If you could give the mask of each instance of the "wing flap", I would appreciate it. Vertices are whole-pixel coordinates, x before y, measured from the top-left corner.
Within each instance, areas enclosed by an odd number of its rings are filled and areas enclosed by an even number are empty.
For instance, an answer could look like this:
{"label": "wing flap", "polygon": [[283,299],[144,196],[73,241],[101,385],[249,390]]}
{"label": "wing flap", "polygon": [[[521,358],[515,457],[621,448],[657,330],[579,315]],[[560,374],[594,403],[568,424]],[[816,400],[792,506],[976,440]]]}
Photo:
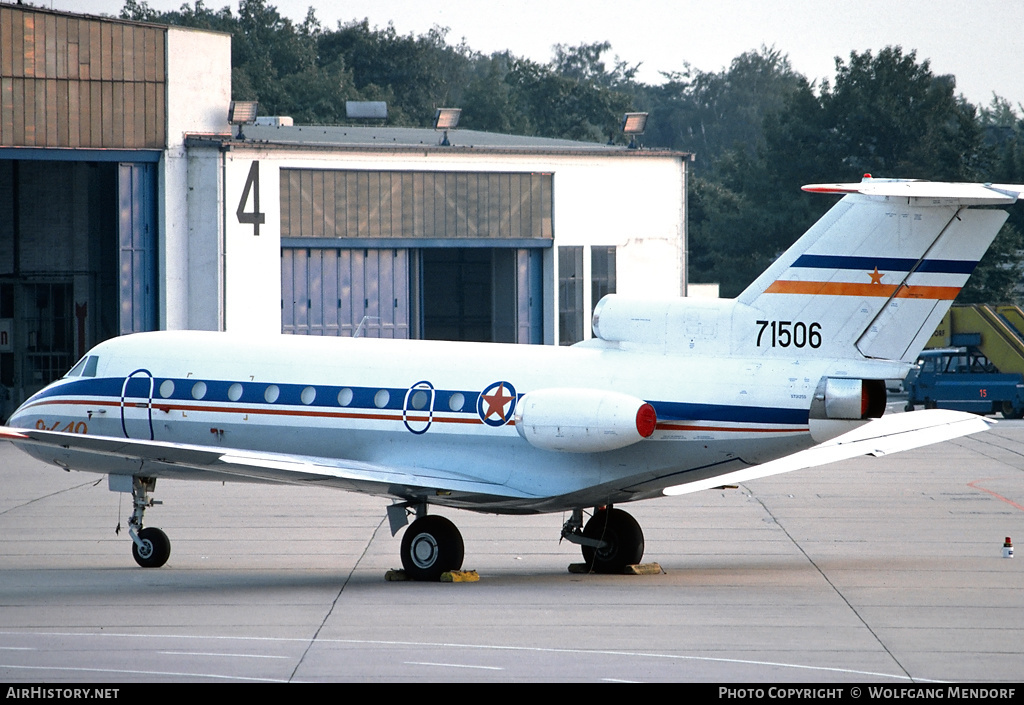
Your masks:
{"label": "wing flap", "polygon": [[996,422],[973,414],[948,410],[936,409],[886,416],[874,420],[848,433],[819,445],[776,460],[711,478],[669,487],[663,491],[665,495],[680,495],[761,478],[805,468],[814,467],[863,455],[881,456],[928,445],[986,430]]}

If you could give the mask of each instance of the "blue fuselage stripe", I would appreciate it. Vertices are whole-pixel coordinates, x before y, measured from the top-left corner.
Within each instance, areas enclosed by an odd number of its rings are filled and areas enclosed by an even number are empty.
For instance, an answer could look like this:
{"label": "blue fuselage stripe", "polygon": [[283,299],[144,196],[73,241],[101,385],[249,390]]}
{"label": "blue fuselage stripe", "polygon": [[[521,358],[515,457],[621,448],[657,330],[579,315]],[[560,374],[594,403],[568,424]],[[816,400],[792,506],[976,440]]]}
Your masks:
{"label": "blue fuselage stripe", "polygon": [[[236,404],[268,408],[295,407],[324,410],[387,410],[402,411],[408,388],[394,388],[236,382],[221,380],[176,379],[156,378],[153,382],[153,405],[184,403]],[[755,424],[807,425],[808,410],[802,409],[662,401],[651,401],[660,422],[697,420]],[[78,378],[47,388],[35,395],[26,405],[45,400],[58,403],[61,397],[94,398],[99,403],[120,404],[124,379],[120,378]],[[475,417],[481,392],[435,389],[433,407],[435,411],[461,413]],[[126,400],[149,399],[150,381],[148,377],[136,377],[131,379],[125,392]],[[276,386],[280,392],[273,402],[266,401],[265,392],[269,386]],[[303,389],[315,389],[315,398],[308,404],[302,401]],[[346,389],[351,390],[351,400],[344,405],[339,402],[339,393]],[[192,390],[199,383],[205,384],[205,394],[200,398],[193,397]],[[242,394],[235,399],[228,396],[234,384],[241,385]],[[160,390],[167,381],[173,383],[173,390],[165,398]],[[382,388],[388,392],[388,402],[380,406]],[[462,395],[463,404],[449,404],[456,395]]]}
{"label": "blue fuselage stripe", "polygon": [[793,409],[770,407],[746,406],[669,402],[651,402],[657,414],[658,421],[691,421],[696,420],[743,423],[799,425],[808,424],[809,413],[807,409]]}

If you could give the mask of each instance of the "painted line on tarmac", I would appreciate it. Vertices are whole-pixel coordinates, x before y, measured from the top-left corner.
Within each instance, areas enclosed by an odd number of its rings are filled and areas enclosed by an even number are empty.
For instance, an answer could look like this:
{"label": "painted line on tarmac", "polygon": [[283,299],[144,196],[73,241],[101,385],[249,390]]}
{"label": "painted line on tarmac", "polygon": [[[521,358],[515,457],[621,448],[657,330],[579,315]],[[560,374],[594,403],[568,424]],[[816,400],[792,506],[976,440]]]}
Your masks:
{"label": "painted line on tarmac", "polygon": [[978,484],[979,483],[1002,478],[987,478],[985,479],[980,479],[967,484],[968,486],[987,493],[1019,510],[1024,511],[1024,506],[1021,505],[1001,495]]}
{"label": "painted line on tarmac", "polygon": [[506,669],[504,667],[488,666],[468,664],[443,663],[433,662],[425,662],[405,661],[405,665],[428,666],[433,667],[456,668],[489,670],[502,671]]}
{"label": "painted line on tarmac", "polygon": [[[903,681],[926,682],[945,682],[900,674],[781,662],[634,651],[581,649],[458,643],[377,640],[335,639],[326,638],[315,641],[320,645],[344,645],[361,646],[435,648],[543,653],[578,655],[596,655],[750,665],[829,673],[835,673],[888,678]],[[100,634],[76,632],[24,632],[0,631],[0,635],[13,636],[45,636],[141,639],[186,639],[224,641],[246,641],[276,643],[308,643],[308,638],[185,635],[177,634],[104,633]],[[205,677],[231,679],[235,677],[200,674],[151,672],[156,675],[173,675],[185,677]],[[78,669],[76,670],[121,673],[150,673],[110,669]],[[273,679],[238,678],[238,680],[263,680],[277,682]],[[8,666],[0,663],[0,668],[26,668],[22,666]],[[62,670],[59,666],[49,670]]]}

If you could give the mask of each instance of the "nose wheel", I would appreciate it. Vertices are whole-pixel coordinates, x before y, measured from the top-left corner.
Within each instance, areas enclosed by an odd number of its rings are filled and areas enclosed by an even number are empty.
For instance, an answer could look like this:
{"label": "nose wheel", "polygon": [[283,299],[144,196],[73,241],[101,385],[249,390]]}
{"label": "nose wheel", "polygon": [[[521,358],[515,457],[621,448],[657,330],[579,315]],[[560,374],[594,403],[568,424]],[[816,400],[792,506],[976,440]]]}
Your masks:
{"label": "nose wheel", "polygon": [[438,581],[443,573],[461,569],[464,556],[464,545],[462,537],[456,526],[450,520],[438,515],[427,515],[416,519],[406,530],[401,543],[401,560],[407,576],[415,580],[426,581]]}

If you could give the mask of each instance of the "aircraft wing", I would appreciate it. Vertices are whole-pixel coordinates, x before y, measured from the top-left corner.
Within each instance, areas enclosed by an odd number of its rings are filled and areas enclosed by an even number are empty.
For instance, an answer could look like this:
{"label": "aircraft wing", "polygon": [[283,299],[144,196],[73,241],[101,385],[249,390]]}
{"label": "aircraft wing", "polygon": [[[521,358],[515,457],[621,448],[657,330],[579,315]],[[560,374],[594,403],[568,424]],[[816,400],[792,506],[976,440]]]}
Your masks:
{"label": "aircraft wing", "polygon": [[[304,485],[315,484],[346,490],[410,500],[440,495],[455,495],[452,500],[474,498],[473,504],[486,504],[488,499],[535,498],[505,485],[447,470],[417,467],[399,467],[344,459],[239,450],[235,449],[87,435],[43,430],[25,430],[0,427],[0,439],[36,447],[36,457],[53,458],[52,462],[68,469],[159,477],[258,482]],[[53,452],[40,453],[40,446]]]}
{"label": "aircraft wing", "polygon": [[715,477],[669,487],[663,491],[665,495],[679,495],[748,481],[800,469],[818,466],[863,455],[881,456],[931,444],[986,430],[996,422],[973,414],[948,410],[934,409],[883,416],[841,436],[803,451],[772,461]]}

